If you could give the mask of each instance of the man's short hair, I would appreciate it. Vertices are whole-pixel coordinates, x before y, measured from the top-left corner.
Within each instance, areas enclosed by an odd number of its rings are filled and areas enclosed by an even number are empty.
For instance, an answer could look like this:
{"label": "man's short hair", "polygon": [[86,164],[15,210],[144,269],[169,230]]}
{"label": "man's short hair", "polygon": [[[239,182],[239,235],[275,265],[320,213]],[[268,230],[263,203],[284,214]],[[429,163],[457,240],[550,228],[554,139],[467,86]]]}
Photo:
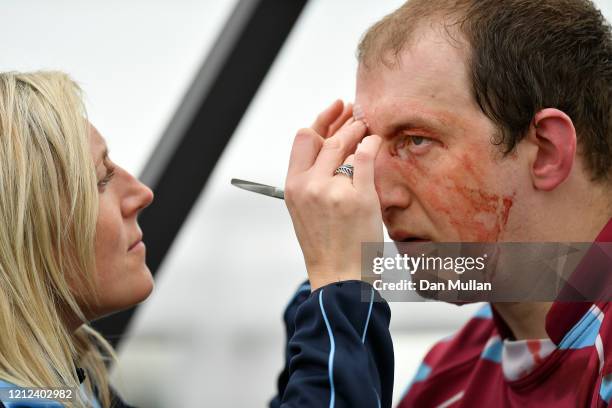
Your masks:
{"label": "man's short hair", "polygon": [[481,109],[500,128],[498,144],[505,146],[505,153],[510,153],[526,134],[537,111],[546,108],[558,108],[570,116],[577,130],[579,147],[593,180],[610,180],[612,171],[612,37],[610,25],[590,0],[411,0],[370,28],[361,41],[358,51],[359,63],[368,67],[381,63],[387,65],[398,63],[401,51],[410,45],[416,30],[425,22],[441,24],[451,40],[456,32],[469,44],[466,63],[471,77],[473,94]]}

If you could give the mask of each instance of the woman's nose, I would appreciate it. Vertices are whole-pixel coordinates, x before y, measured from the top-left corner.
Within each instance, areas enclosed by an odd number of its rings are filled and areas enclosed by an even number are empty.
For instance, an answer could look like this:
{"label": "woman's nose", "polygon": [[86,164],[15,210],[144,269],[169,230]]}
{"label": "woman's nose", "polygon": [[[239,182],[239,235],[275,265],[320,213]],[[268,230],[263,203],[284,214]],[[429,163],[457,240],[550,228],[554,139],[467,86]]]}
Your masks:
{"label": "woman's nose", "polygon": [[137,214],[152,203],[154,197],[154,193],[150,188],[130,174],[126,172],[128,174],[130,185],[127,196],[124,200],[124,212],[126,216]]}
{"label": "woman's nose", "polygon": [[141,210],[149,206],[152,202],[154,198],[154,194],[152,190],[146,185],[138,180],[138,182],[142,191],[141,196],[142,194],[142,200],[141,198],[142,203],[139,209],[140,210]]}

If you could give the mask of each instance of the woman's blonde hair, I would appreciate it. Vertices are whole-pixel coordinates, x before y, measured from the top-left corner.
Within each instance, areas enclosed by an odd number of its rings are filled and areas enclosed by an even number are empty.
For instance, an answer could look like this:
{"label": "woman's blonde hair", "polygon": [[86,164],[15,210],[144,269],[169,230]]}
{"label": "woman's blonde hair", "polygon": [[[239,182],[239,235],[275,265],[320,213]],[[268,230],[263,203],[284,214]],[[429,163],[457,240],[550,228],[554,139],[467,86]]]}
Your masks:
{"label": "woman's blonde hair", "polygon": [[[106,363],[115,358],[112,348],[87,322],[85,300],[96,301],[94,244],[98,205],[96,174],[89,146],[89,126],[79,86],[65,74],[58,72],[0,73],[0,378],[19,386],[38,387],[74,387],[78,394],[79,382],[74,365],[84,368],[86,375],[85,385],[90,394],[94,388],[103,407],[111,406]],[[80,319],[83,323],[75,332],[67,322],[67,317]],[[65,406],[85,406],[85,402],[79,397]]]}

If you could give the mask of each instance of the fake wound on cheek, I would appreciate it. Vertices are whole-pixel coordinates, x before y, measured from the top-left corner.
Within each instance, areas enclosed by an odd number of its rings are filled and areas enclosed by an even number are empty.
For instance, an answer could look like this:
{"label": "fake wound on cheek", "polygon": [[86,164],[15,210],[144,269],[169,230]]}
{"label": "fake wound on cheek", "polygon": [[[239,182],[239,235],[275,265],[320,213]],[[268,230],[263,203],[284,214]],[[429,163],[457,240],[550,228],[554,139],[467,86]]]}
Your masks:
{"label": "fake wound on cheek", "polygon": [[457,230],[459,237],[462,241],[497,242],[506,228],[515,197],[515,193],[507,194],[498,192],[499,186],[491,185],[491,178],[484,175],[494,171],[492,167],[483,166],[481,162],[487,161],[480,158],[488,156],[486,151],[480,152],[476,151],[471,154],[463,154],[460,158],[461,165],[453,174],[449,174],[448,186],[451,191],[447,192],[449,196],[454,195],[455,207],[453,211],[448,213],[451,222]]}
{"label": "fake wound on cheek", "polygon": [[424,205],[429,207],[430,211],[440,225],[449,227],[454,233],[454,237],[447,237],[464,242],[497,242],[506,227],[514,201],[514,195],[503,195],[487,192],[481,189],[466,186],[462,180],[455,176],[444,178],[434,176],[429,179],[427,183],[420,183],[425,188],[419,189],[420,200]]}
{"label": "fake wound on cheek", "polygon": [[459,229],[459,236],[462,241],[491,242],[497,242],[506,227],[513,203],[513,196],[501,196],[496,194],[492,194],[477,190],[471,191],[468,189],[460,189],[459,193],[462,197],[465,204],[464,208],[457,208],[456,216],[452,216],[451,221],[454,226]]}
{"label": "fake wound on cheek", "polygon": [[505,229],[514,203],[514,194],[502,194],[493,191],[495,186],[487,185],[487,181],[483,174],[484,170],[472,158],[465,156],[459,160],[457,165],[447,168],[443,166],[436,166],[429,162],[408,155],[396,169],[422,204],[427,207],[432,216],[436,217],[439,224],[450,227],[454,232],[454,238],[464,242],[497,242]]}

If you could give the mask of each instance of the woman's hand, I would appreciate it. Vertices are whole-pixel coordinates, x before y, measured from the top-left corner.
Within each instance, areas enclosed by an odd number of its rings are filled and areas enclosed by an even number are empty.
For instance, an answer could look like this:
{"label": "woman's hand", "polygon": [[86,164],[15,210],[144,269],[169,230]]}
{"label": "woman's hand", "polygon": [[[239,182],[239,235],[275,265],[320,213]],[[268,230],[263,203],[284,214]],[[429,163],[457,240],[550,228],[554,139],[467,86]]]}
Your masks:
{"label": "woman's hand", "polygon": [[[374,161],[381,144],[381,138],[373,135],[364,138],[368,127],[361,121],[352,119],[352,106],[344,107],[341,101],[337,101],[319,116],[312,127],[298,131],[293,145],[285,187],[285,198],[304,257],[311,285],[313,291],[330,283],[354,279],[359,280],[361,276],[361,242],[383,242],[382,218],[379,202],[374,183]],[[335,176],[334,172],[340,165],[349,163],[355,167],[353,179],[341,174]]]}

